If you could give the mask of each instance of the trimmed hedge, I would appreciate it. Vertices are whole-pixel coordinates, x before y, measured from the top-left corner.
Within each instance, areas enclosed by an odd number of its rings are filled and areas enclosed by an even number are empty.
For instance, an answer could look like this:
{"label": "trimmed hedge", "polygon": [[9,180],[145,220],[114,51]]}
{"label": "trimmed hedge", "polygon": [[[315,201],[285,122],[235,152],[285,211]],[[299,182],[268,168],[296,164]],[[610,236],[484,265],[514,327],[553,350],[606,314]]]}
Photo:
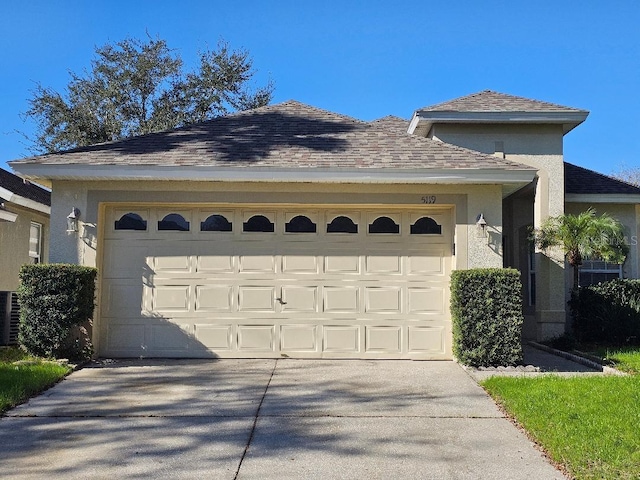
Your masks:
{"label": "trimmed hedge", "polygon": [[578,294],[574,293],[570,302],[574,323],[573,327],[575,335],[580,342],[588,342],[618,344],[640,344],[640,280],[626,279],[617,279],[578,289]]}
{"label": "trimmed hedge", "polygon": [[523,355],[521,340],[523,320],[520,272],[513,269],[473,269],[453,271],[451,277],[451,309],[453,328],[453,353],[461,363],[473,366],[508,366],[522,363]]}
{"label": "trimmed hedge", "polygon": [[22,347],[31,355],[60,358],[61,356],[80,355],[88,347],[74,345],[74,340],[69,337],[73,329],[92,319],[94,306],[95,281],[97,270],[93,268],[75,265],[61,264],[36,264],[34,265],[23,265],[20,272],[20,285],[18,291],[20,306],[20,319],[18,339]]}

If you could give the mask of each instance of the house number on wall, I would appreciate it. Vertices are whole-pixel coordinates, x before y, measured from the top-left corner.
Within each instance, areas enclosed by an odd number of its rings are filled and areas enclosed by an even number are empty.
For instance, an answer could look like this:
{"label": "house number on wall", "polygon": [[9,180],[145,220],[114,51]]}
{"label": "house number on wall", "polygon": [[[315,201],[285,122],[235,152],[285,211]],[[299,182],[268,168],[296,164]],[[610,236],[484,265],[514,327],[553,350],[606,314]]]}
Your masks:
{"label": "house number on wall", "polygon": [[421,200],[423,204],[435,204],[436,202],[436,196],[434,195],[425,195],[421,197]]}

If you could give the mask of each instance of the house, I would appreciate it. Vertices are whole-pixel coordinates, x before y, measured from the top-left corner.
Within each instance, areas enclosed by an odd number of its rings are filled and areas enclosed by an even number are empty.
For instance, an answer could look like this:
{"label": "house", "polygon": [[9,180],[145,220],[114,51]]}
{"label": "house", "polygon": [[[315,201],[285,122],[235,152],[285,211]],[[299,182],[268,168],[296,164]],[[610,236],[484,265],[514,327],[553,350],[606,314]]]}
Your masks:
{"label": "house", "polygon": [[[542,340],[565,332],[566,273],[561,253],[542,254],[531,249],[528,230],[549,216],[580,209],[594,202],[621,215],[631,238],[638,235],[640,190],[582,168],[579,186],[566,179],[579,167],[563,163],[563,137],[587,118],[587,111],[490,91],[485,91],[417,110],[409,122],[391,116],[368,123],[292,101],[241,112],[175,130],[10,162],[14,170],[53,187],[51,260],[99,267],[99,296],[93,331],[94,346],[102,356],[215,357],[379,358],[447,359],[452,357],[449,306],[449,273],[455,269],[512,266],[522,270],[525,289],[525,336]],[[638,276],[637,246],[623,267],[625,276]],[[63,227],[69,216],[78,220],[78,231],[68,235]],[[611,265],[595,265],[608,273]]]}
{"label": "house", "polygon": [[26,263],[38,263],[48,261],[48,248],[46,244],[49,233],[49,219],[51,200],[50,192],[0,168],[0,345],[14,344],[17,340],[18,320],[19,309],[16,292],[18,286],[20,266]]}

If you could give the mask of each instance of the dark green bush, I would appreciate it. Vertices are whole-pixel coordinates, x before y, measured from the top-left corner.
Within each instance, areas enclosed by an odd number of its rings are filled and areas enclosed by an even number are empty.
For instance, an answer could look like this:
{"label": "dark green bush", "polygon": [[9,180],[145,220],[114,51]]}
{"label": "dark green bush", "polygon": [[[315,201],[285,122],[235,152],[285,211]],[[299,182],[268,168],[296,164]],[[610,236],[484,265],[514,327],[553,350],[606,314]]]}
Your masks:
{"label": "dark green bush", "polygon": [[[96,269],[77,265],[57,264],[23,265],[20,272],[20,285],[18,291],[20,306],[20,320],[18,340],[22,347],[29,353],[36,356],[55,357],[67,356],[79,341],[70,338],[70,333],[92,318],[94,305]],[[83,345],[80,350],[86,349]]]}
{"label": "dark green bush", "polygon": [[451,277],[451,310],[453,326],[453,353],[461,363],[474,366],[507,366],[522,363],[523,356],[521,340],[523,320],[520,273],[513,269],[475,269],[453,271]]}
{"label": "dark green bush", "polygon": [[588,342],[608,344],[640,344],[640,280],[624,279],[617,279],[578,289],[578,293],[573,294],[570,305],[574,322],[573,327],[576,336],[580,342]]}

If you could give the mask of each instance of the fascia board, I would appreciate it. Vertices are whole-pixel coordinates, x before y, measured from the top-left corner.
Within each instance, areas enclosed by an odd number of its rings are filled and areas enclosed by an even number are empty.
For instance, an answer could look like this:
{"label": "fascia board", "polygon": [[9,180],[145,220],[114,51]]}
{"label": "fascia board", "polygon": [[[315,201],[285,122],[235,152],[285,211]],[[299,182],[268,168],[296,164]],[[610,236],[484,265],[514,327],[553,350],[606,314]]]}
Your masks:
{"label": "fascia board", "polygon": [[535,178],[536,170],[525,168],[521,170],[486,169],[358,169],[338,169],[302,168],[292,169],[267,167],[241,168],[226,167],[218,168],[207,167],[161,166],[137,166],[59,165],[13,164],[11,167],[27,178],[55,180],[94,181],[109,180],[116,181],[129,180],[158,181],[216,181],[239,182],[287,182],[320,183],[382,183],[386,184],[403,183],[492,184],[529,183]]}
{"label": "fascia board", "polygon": [[0,197],[4,198],[8,202],[33,210],[50,215],[50,207],[46,205],[40,203],[26,198],[18,195],[0,186]]}
{"label": "fascia board", "polygon": [[563,125],[563,130],[565,134],[585,121],[589,113],[585,111],[573,112],[458,112],[436,111],[417,111],[415,114],[419,122],[427,122],[429,125],[437,123],[453,123],[490,124],[494,123],[527,124],[559,124]]}
{"label": "fascia board", "polygon": [[640,204],[640,194],[565,194],[565,203],[581,203],[614,204]]}
{"label": "fascia board", "polygon": [[0,210],[0,221],[13,222],[15,222],[18,216],[18,214],[4,210]]}

